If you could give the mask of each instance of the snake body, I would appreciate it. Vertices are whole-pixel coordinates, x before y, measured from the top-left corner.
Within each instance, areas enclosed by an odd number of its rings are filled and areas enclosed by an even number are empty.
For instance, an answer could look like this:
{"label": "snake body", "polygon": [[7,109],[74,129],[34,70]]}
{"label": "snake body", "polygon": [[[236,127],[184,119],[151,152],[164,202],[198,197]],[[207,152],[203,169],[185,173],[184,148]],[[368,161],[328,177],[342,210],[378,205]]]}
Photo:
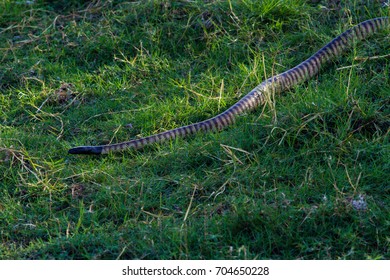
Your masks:
{"label": "snake body", "polygon": [[356,41],[361,40],[372,34],[389,27],[390,21],[390,17],[381,17],[364,21],[339,35],[309,58],[298,65],[280,74],[273,76],[262,82],[236,103],[225,111],[212,118],[203,121],[180,127],[146,137],[125,142],[98,146],[81,146],[69,149],[69,154],[105,154],[110,152],[121,151],[131,148],[138,149],[153,143],[157,143],[202,132],[219,131],[232,124],[238,116],[245,112],[250,111],[265,103],[266,95],[272,92],[278,93],[286,90],[297,84],[305,81],[317,74],[322,66],[328,61],[337,56]]}

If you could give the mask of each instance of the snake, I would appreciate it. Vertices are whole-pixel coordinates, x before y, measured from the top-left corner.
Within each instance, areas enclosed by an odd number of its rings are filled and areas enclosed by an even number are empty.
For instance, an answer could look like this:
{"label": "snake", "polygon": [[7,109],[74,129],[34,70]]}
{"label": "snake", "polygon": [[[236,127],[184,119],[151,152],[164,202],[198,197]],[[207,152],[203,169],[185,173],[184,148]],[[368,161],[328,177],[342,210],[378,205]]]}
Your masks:
{"label": "snake", "polygon": [[354,42],[362,40],[373,34],[390,26],[390,17],[379,17],[364,21],[343,32],[332,40],[310,57],[291,69],[266,79],[225,111],[209,119],[169,130],[149,136],[120,143],[116,143],[96,146],[80,146],[72,148],[68,151],[71,154],[104,154],[132,149],[137,150],[154,143],[159,143],[177,138],[181,138],[201,132],[219,131],[233,124],[238,116],[253,110],[266,102],[267,95],[271,93],[279,93],[285,91],[294,86],[308,80],[319,72],[320,69],[325,63],[338,56],[345,50],[351,47]]}

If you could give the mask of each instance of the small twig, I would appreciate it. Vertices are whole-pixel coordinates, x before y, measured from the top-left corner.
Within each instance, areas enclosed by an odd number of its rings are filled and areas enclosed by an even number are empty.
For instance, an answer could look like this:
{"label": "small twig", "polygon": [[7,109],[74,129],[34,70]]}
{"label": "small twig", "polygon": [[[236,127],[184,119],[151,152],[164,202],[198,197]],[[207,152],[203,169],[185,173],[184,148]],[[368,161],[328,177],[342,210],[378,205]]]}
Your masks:
{"label": "small twig", "polygon": [[82,125],[94,118],[100,117],[106,115],[112,115],[116,114],[132,112],[136,112],[146,110],[152,107],[153,106],[146,106],[139,109],[125,110],[124,110],[113,112],[106,112],[94,115],[83,121],[81,124]]}
{"label": "small twig", "polygon": [[[171,81],[173,82],[176,87],[177,85],[177,87],[188,91],[196,95],[197,96],[210,100],[220,100],[221,97],[220,96],[216,97],[206,96],[184,85],[183,85],[176,81],[172,79]],[[222,93],[221,90],[223,90],[222,86],[224,85],[222,84],[221,83],[220,93]]]}
{"label": "small twig", "polygon": [[220,111],[220,105],[222,97],[222,96],[224,89],[224,80],[222,79],[219,93],[218,104],[218,111]]}
{"label": "small twig", "polygon": [[364,62],[370,60],[383,59],[389,57],[390,57],[390,54],[385,54],[387,55],[382,55],[367,57],[355,57],[354,60],[357,61],[362,62],[357,64],[346,66],[340,67],[336,69],[337,71],[347,69],[361,65]]}
{"label": "small twig", "polygon": [[336,71],[347,69],[349,69],[360,65],[362,63],[357,63],[359,64],[355,64],[341,67],[337,68],[336,67]]}
{"label": "small twig", "polygon": [[183,221],[183,226],[184,224],[184,223],[186,220],[189,214],[192,204],[193,199],[196,191],[197,190],[197,186],[195,185],[192,195],[190,199],[189,205],[188,205]]}
{"label": "small twig", "polygon": [[367,57],[355,57],[354,60],[359,61],[364,61],[362,62],[369,60],[381,59],[385,58],[390,57],[390,54],[385,54],[387,55],[382,55]]}
{"label": "small twig", "polygon": [[111,138],[109,143],[111,144],[115,137],[115,136],[118,132],[122,126],[123,125],[119,125],[115,130],[113,136]]}

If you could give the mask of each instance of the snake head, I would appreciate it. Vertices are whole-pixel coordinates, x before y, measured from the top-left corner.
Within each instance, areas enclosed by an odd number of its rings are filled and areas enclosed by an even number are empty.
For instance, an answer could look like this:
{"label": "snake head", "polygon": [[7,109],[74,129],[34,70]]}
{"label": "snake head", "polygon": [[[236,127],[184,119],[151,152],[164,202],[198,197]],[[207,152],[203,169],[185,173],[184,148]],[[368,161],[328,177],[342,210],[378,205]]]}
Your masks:
{"label": "snake head", "polygon": [[80,146],[78,147],[77,147],[69,149],[68,153],[71,154],[101,154],[103,149],[103,147],[101,146]]}

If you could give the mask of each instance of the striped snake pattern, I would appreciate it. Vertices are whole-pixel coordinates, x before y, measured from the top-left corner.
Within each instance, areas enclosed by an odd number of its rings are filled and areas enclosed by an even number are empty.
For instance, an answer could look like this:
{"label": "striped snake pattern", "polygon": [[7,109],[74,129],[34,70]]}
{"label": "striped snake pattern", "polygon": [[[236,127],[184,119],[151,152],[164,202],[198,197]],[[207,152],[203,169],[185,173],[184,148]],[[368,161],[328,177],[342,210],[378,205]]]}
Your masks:
{"label": "striped snake pattern", "polygon": [[153,143],[158,143],[176,138],[194,134],[200,132],[219,131],[232,124],[238,116],[245,112],[250,111],[265,103],[266,95],[273,92],[278,93],[286,90],[297,84],[305,81],[317,74],[323,64],[340,54],[344,50],[352,45],[354,41],[361,40],[378,31],[390,27],[390,17],[382,17],[368,20],[361,23],[344,32],[330,42],[309,58],[293,68],[267,79],[257,86],[236,103],[225,111],[218,115],[209,119],[156,134],[146,137],[121,143],[96,146],[81,146],[69,149],[69,154],[104,154],[116,151],[122,151],[129,148],[138,149]]}

